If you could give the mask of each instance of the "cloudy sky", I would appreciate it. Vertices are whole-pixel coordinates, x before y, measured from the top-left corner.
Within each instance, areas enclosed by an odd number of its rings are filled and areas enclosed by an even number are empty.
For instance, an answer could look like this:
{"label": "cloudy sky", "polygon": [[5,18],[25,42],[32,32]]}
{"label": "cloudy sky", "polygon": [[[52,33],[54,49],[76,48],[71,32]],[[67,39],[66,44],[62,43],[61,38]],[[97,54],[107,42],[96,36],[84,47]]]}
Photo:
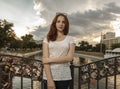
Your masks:
{"label": "cloudy sky", "polygon": [[6,19],[7,21],[15,23],[13,28],[19,37],[27,33],[33,34],[35,39],[39,40],[44,38],[47,33],[49,29],[49,27],[54,17],[57,12],[67,13],[68,18],[70,22],[70,35],[76,37],[76,41],[86,40],[92,43],[94,43],[100,39],[101,33],[104,34],[107,32],[115,32],[116,34],[116,36],[120,36],[120,0],[0,0],[0,19]]}

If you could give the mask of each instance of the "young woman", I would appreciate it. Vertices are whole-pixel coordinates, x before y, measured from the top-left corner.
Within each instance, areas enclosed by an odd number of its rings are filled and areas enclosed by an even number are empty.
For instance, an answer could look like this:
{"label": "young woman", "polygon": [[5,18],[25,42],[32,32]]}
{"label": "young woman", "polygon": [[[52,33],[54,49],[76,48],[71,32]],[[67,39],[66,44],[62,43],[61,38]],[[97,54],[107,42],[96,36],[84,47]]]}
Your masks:
{"label": "young woman", "polygon": [[57,14],[56,14],[55,18],[54,18],[50,28],[50,30],[47,35],[47,36],[43,41],[43,59],[44,69],[43,73],[44,85],[44,89],[68,89],[70,80],[72,80],[71,79],[70,62],[72,61],[74,53],[74,47],[75,49],[73,37],[68,35],[69,29],[69,22],[67,16],[61,13]]}

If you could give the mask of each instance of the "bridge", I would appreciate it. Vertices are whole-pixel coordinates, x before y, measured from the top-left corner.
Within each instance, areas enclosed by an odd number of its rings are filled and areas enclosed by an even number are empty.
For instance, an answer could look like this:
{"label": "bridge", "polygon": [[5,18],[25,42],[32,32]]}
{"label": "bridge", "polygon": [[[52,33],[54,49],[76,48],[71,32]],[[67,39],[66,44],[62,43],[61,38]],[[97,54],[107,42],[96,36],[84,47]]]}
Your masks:
{"label": "bridge", "polygon": [[[120,72],[120,56],[110,57],[112,58],[107,58],[105,59],[91,56],[87,55],[86,56],[81,54],[76,54],[77,56],[84,57],[92,58],[97,61],[81,65],[77,65],[71,64],[71,68],[72,80],[69,89],[103,89],[120,89],[120,86],[118,86],[118,79]],[[36,59],[23,56],[14,55],[6,54],[0,54],[0,85],[1,89],[11,89],[13,88],[13,84],[12,81],[15,76],[19,76],[21,80],[21,84],[20,89],[23,89],[23,78],[27,78],[31,79],[31,89],[34,89],[34,81],[39,81],[39,83],[41,86],[41,88],[39,89],[42,89],[42,72],[43,66],[41,60],[36,60]],[[110,80],[112,79],[113,79],[111,83]],[[101,84],[102,84],[102,88],[101,88]]]}

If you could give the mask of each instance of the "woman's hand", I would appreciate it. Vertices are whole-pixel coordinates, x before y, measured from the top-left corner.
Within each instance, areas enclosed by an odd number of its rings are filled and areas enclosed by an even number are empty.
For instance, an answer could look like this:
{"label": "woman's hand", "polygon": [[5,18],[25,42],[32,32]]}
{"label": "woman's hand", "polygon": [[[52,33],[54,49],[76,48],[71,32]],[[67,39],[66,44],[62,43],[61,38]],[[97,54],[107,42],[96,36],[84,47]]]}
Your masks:
{"label": "woman's hand", "polygon": [[47,85],[48,89],[56,89],[55,84],[53,80],[49,81],[47,81]]}

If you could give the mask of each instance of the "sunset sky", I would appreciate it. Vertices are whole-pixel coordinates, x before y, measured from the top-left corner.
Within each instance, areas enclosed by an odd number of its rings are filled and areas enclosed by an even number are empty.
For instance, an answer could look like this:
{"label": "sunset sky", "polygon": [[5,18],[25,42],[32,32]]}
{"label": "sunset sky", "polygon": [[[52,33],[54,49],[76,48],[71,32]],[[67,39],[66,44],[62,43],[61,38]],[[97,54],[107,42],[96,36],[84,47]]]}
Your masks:
{"label": "sunset sky", "polygon": [[105,34],[107,32],[115,32],[116,34],[116,36],[120,36],[120,0],[0,0],[0,19],[5,19],[10,22],[14,23],[14,25],[13,29],[14,29],[17,36],[19,37],[28,33],[33,34],[33,35],[36,40],[40,40],[44,38],[47,33],[49,29],[49,27],[56,13],[59,12],[67,13],[68,18],[70,22],[70,35],[74,36],[75,37],[77,42],[83,40],[85,40],[91,43],[99,42],[99,40],[102,32],[102,34]]}

